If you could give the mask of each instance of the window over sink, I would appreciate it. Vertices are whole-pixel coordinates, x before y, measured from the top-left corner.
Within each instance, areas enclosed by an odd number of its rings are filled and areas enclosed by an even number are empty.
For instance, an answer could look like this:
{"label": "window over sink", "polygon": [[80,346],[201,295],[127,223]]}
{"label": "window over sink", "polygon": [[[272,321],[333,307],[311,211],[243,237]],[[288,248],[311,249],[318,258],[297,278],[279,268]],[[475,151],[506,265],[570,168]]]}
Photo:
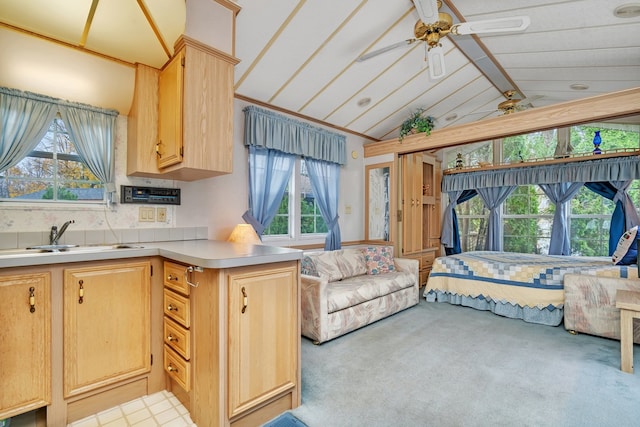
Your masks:
{"label": "window over sink", "polygon": [[0,173],[0,199],[24,202],[45,202],[49,201],[66,202],[98,203],[104,200],[104,185],[89,169],[80,157],[70,136],[64,121],[58,116],[51,123],[48,130],[35,149],[14,166]]}

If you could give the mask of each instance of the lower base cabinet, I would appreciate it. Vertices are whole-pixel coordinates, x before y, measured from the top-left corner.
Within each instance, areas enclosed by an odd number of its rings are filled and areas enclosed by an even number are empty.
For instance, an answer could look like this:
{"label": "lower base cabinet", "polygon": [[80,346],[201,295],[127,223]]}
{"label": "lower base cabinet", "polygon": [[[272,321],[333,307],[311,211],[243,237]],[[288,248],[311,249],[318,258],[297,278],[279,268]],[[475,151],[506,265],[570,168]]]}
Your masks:
{"label": "lower base cabinet", "polygon": [[64,336],[63,340],[64,352],[64,397],[66,398],[146,373],[150,371],[151,355],[150,341],[151,335],[150,315],[151,309],[150,262],[132,262],[113,265],[90,266],[64,269]]}
{"label": "lower base cabinet", "polygon": [[51,401],[51,355],[50,345],[51,323],[50,297],[51,277],[49,272],[34,274],[18,274],[0,275],[0,347],[0,420],[48,405]]}
{"label": "lower base cabinet", "polygon": [[[185,390],[175,370],[182,358],[169,347],[166,351],[178,359],[164,366],[173,392],[189,410],[193,421],[199,426],[251,426],[260,425],[279,414],[300,405],[300,358],[299,265],[296,261],[226,269],[206,269],[202,272],[192,273],[191,282],[198,285],[191,288],[189,297],[190,315],[190,390]],[[165,277],[176,277],[168,273],[165,265]]]}

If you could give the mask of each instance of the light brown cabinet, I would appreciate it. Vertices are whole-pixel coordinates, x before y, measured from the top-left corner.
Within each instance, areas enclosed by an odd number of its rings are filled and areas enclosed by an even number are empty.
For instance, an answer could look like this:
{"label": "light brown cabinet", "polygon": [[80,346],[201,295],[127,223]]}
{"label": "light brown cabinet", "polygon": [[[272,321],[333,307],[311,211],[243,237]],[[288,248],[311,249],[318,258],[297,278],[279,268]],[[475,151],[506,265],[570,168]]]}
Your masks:
{"label": "light brown cabinet", "polygon": [[265,270],[253,268],[239,269],[228,274],[229,298],[228,352],[229,366],[229,378],[228,397],[229,417],[232,418],[255,407],[296,387],[297,383],[296,375],[298,367],[298,322],[293,321],[297,318],[297,276],[295,267]]}
{"label": "light brown cabinet", "polygon": [[[184,297],[189,303],[190,323],[188,328],[174,316],[176,310],[165,311],[165,370],[170,380],[171,389],[188,409],[194,422],[202,426],[224,425],[239,426],[260,425],[279,414],[300,404],[300,362],[299,267],[297,260],[263,265],[222,269],[205,269],[200,272],[189,272],[190,281],[196,286],[188,288],[188,295],[176,292],[188,266],[165,262],[165,291]],[[180,350],[177,345],[185,333],[190,341],[188,349]],[[172,326],[177,332],[171,332]]]}
{"label": "light brown cabinet", "polygon": [[411,153],[400,156],[400,177],[402,216],[400,235],[402,236],[398,249],[402,256],[419,260],[420,280],[421,285],[425,284],[435,258],[440,255],[441,205],[441,173],[440,162],[433,156],[426,153]]}
{"label": "light brown cabinet", "polygon": [[176,43],[174,58],[157,73],[142,65],[137,65],[134,98],[130,114],[135,119],[128,124],[128,175],[192,181],[232,172],[233,156],[233,127],[234,67],[238,62],[237,58],[185,36],[181,36]]}
{"label": "light brown cabinet", "polygon": [[48,405],[51,401],[51,344],[50,340],[51,328],[50,287],[51,278],[49,273],[39,273],[35,274],[0,275],[0,323],[2,327],[0,334],[0,420]]}
{"label": "light brown cabinet", "polygon": [[151,301],[150,262],[131,262],[112,265],[91,266],[65,269],[63,283],[63,304],[64,308],[63,347],[64,353],[63,380],[64,398],[73,396],[149,372],[151,367],[151,344],[150,307]]}

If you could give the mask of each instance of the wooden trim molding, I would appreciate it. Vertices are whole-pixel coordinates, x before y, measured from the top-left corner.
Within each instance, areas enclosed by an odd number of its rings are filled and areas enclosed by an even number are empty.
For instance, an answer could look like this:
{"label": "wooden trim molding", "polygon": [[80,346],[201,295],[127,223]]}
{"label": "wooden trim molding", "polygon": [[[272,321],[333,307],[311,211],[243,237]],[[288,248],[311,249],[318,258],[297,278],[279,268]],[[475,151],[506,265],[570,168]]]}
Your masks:
{"label": "wooden trim molding", "polygon": [[427,137],[424,133],[406,136],[401,143],[397,138],[364,144],[364,158],[393,153],[400,154],[438,149],[469,143],[489,140],[538,131],[632,115],[640,113],[640,87],[631,89],[533,109],[461,125],[434,130]]}

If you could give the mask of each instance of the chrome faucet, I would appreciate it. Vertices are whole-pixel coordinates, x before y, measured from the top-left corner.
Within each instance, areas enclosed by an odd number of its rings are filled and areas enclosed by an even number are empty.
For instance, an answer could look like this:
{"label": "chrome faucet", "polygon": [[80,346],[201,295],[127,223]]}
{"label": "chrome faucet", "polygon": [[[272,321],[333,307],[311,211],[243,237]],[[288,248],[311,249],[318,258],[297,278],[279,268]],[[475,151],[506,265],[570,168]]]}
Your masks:
{"label": "chrome faucet", "polygon": [[70,224],[75,223],[74,219],[69,221],[65,222],[62,226],[58,232],[58,229],[56,225],[55,227],[55,225],[51,227],[50,236],[50,245],[57,245],[60,238],[64,233]]}

